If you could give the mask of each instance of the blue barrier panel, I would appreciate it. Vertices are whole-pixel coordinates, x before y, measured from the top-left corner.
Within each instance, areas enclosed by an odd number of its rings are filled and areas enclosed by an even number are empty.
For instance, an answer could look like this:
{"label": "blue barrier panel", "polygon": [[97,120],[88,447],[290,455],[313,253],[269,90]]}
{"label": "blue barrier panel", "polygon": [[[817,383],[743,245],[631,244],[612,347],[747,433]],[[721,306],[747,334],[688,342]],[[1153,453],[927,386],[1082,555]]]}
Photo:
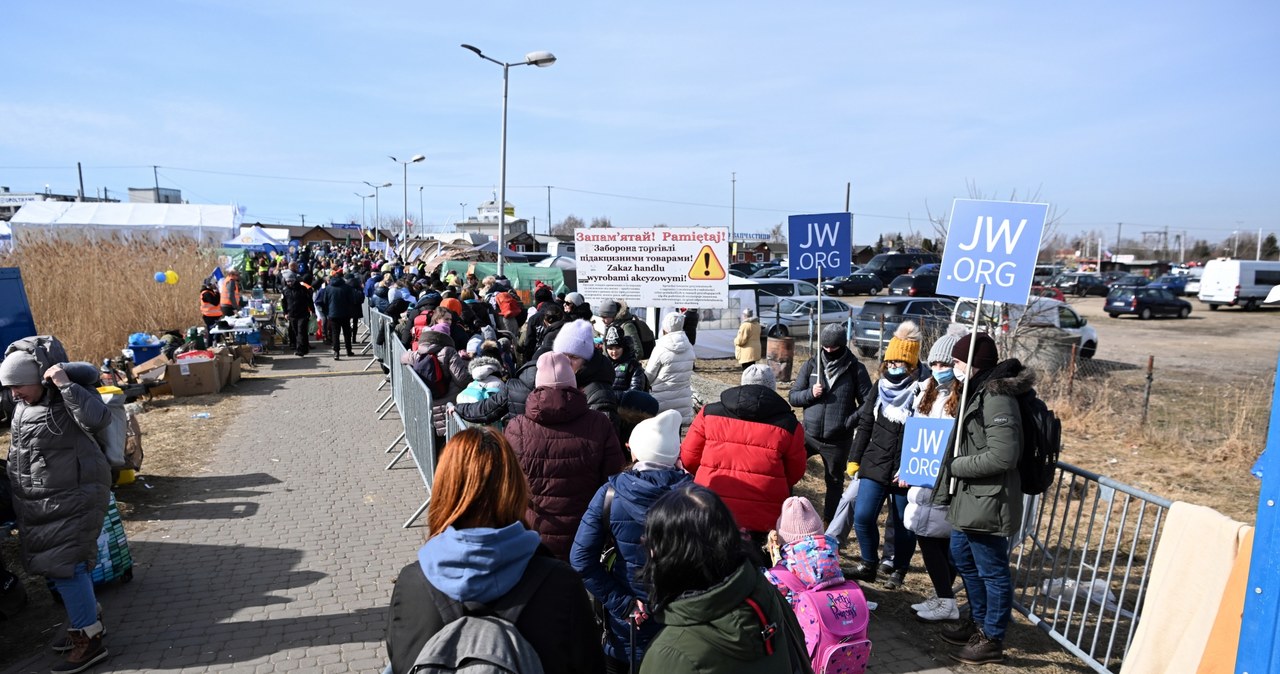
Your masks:
{"label": "blue barrier panel", "polygon": [[1245,674],[1261,674],[1280,671],[1280,662],[1277,658],[1276,648],[1280,640],[1280,558],[1275,553],[1280,545],[1280,484],[1280,363],[1278,361],[1266,447],[1253,468],[1253,474],[1261,478],[1261,484],[1250,567],[1244,607],[1244,615],[1238,648],[1235,671]]}

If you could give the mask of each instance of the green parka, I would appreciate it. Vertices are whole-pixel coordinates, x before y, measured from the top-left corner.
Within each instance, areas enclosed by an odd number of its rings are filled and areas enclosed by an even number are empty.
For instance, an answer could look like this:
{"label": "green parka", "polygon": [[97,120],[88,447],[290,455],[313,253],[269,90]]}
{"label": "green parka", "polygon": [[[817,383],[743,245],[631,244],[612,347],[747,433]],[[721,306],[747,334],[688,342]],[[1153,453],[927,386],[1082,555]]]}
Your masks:
{"label": "green parka", "polygon": [[1000,362],[989,373],[981,373],[971,385],[970,398],[963,422],[958,424],[956,432],[962,433],[958,456],[949,448],[936,482],[933,503],[948,507],[947,521],[957,528],[971,532],[1011,536],[1019,530],[1022,516],[1022,490],[1017,466],[1022,450],[1023,439],[1022,422],[1016,396],[1032,389],[1035,379],[1034,372],[1024,368],[1016,358]]}
{"label": "green parka", "polygon": [[[701,594],[673,601],[655,616],[664,626],[645,654],[639,674],[710,673],[741,674],[787,674],[793,671],[793,662],[802,663],[801,672],[812,673],[802,631],[793,612],[781,594],[749,561],[722,583]],[[760,618],[746,601],[749,596],[758,604],[769,622],[777,625],[772,654],[767,654]]]}

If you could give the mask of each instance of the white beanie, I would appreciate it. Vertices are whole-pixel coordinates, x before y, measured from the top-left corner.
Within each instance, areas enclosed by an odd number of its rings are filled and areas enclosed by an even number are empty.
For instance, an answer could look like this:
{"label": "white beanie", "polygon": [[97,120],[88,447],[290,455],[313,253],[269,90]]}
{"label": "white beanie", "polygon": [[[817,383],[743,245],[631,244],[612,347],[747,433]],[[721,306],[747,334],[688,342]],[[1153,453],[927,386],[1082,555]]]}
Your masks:
{"label": "white beanie", "polygon": [[767,365],[758,363],[750,366],[741,374],[741,385],[762,385],[774,390],[777,386],[776,377],[771,367]]}
{"label": "white beanie", "polygon": [[673,311],[668,313],[663,317],[662,324],[662,329],[664,334],[677,332],[682,330],[684,325],[684,315],[678,312]]}
{"label": "white beanie", "polygon": [[573,355],[585,360],[590,360],[595,353],[593,329],[590,323],[580,319],[563,325],[553,343],[553,351],[568,355]]}
{"label": "white beanie", "polygon": [[641,421],[632,430],[628,444],[631,452],[637,461],[649,462],[667,465],[674,465],[680,455],[680,430],[683,416],[676,410],[666,410],[652,418]]}

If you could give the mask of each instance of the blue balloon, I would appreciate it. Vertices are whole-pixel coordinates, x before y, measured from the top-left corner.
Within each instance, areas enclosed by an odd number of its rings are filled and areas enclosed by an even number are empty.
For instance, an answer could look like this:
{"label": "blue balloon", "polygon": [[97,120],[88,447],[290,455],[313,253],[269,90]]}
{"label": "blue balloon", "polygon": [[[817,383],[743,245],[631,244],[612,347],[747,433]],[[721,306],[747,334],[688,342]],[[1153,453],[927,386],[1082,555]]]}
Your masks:
{"label": "blue balloon", "polygon": [[156,283],[165,283],[166,279],[166,276],[164,272],[156,272],[153,277]]}

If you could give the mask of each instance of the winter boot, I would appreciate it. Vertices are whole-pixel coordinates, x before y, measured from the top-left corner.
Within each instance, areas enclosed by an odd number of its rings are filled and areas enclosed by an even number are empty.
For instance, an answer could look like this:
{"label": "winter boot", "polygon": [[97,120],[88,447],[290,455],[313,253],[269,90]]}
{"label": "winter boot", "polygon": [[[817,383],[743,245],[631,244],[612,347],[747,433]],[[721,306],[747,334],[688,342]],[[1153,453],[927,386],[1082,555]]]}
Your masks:
{"label": "winter boot", "polygon": [[884,583],[885,589],[898,589],[904,584],[906,571],[900,570],[892,570],[888,575]]}
{"label": "winter boot", "polygon": [[[56,653],[60,654],[69,652],[73,649],[74,645],[70,636],[70,631],[63,633],[62,637],[51,644],[51,650]],[[102,637],[106,637],[106,630],[103,621],[103,610],[99,602],[96,606],[96,612],[97,624],[102,625]]]}
{"label": "winter boot", "polygon": [[917,611],[917,619],[923,622],[931,622],[952,621],[960,619],[956,600],[953,598],[936,598],[929,600],[926,604],[925,608]]}
{"label": "winter boot", "polygon": [[864,561],[857,564],[849,571],[845,573],[846,577],[867,583],[875,582],[877,575],[877,569],[875,564],[868,564]]}
{"label": "winter boot", "polygon": [[978,631],[977,625],[971,618],[967,618],[954,626],[942,630],[940,636],[943,640],[951,644],[963,646],[967,645],[969,641]]}
{"label": "winter boot", "polygon": [[67,631],[73,646],[65,662],[52,668],[51,674],[78,674],[103,661],[108,657],[108,652],[103,643],[104,630],[103,625],[100,621],[81,629]]}
{"label": "winter boot", "polygon": [[964,664],[979,665],[1002,662],[1004,658],[1002,641],[990,639],[979,629],[970,639],[965,646],[950,656],[954,659]]}

